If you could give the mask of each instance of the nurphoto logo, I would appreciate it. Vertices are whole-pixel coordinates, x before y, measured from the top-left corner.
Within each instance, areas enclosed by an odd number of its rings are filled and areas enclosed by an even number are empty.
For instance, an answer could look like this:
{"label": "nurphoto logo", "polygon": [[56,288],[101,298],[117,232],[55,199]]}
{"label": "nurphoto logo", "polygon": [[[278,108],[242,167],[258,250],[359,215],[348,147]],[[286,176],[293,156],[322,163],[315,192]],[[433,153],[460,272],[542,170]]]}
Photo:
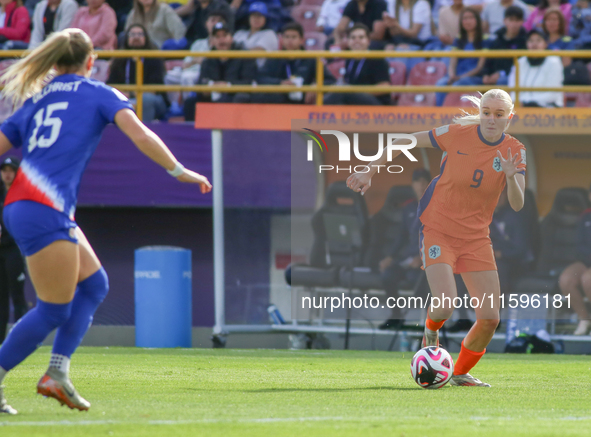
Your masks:
{"label": "nurphoto logo", "polygon": [[[314,161],[313,154],[314,142],[319,147],[321,152],[329,151],[323,135],[333,135],[337,138],[338,144],[338,161],[345,163],[351,161],[351,148],[357,160],[369,163],[381,158],[385,151],[388,163],[392,161],[392,156],[394,151],[400,151],[411,161],[415,162],[418,160],[408,151],[416,146],[417,141],[413,134],[396,133],[378,133],[378,150],[376,154],[367,156],[362,154],[359,149],[359,133],[353,133],[353,148],[348,135],[340,131],[334,130],[321,130],[320,133],[310,129],[304,128],[307,132],[304,134],[310,138],[307,141],[307,161]],[[319,166],[319,173],[331,171],[354,173],[366,173],[370,171],[372,167],[377,167],[377,173],[383,167],[390,173],[402,173],[403,167],[399,165],[378,165],[372,164],[351,166],[337,166],[323,164]],[[408,144],[393,144],[397,139],[407,140]],[[386,138],[384,146],[384,137]]]}

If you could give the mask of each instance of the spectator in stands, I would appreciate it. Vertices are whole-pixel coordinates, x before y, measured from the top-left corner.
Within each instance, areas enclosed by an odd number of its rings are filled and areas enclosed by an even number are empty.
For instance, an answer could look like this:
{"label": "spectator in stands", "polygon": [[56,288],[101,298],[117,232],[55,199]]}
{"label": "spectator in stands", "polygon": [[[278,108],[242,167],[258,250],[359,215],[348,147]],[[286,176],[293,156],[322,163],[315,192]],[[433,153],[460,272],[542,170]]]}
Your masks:
{"label": "spectator in stands", "polygon": [[[564,72],[561,59],[557,56],[550,56],[543,58],[532,58],[524,56],[518,60],[519,64],[519,85],[522,87],[562,87],[564,79]],[[523,91],[519,93],[519,99],[522,106],[537,107],[561,107],[564,105],[562,92],[556,92],[552,91],[544,92],[531,92]],[[527,42],[527,50],[547,50],[547,45],[546,36],[542,30],[535,28],[528,33]],[[513,68],[509,76],[508,86],[515,86],[515,68]],[[512,99],[515,99],[513,92]]]}
{"label": "spectator in stands", "polygon": [[500,195],[493,217],[490,227],[490,236],[495,256],[499,277],[501,293],[511,293],[511,284],[517,277],[517,275],[525,270],[524,261],[527,259],[528,251],[531,252],[528,246],[527,235],[527,226],[522,212],[517,212],[512,209],[509,204],[507,194],[507,188],[505,188]]}
{"label": "spectator in stands", "polygon": [[224,15],[226,23],[229,29],[234,29],[234,13],[227,2],[224,0],[188,0],[186,4],[176,9],[176,13],[181,17],[187,17],[187,30],[185,36],[189,45],[199,39],[207,39],[210,35],[205,22],[213,11],[220,12]]}
{"label": "spectator in stands", "polygon": [[[527,33],[523,27],[524,17],[523,11],[520,7],[512,6],[505,9],[504,27],[500,28],[489,40],[489,50],[508,50],[525,49],[526,45]],[[483,84],[488,85],[507,85],[509,74],[513,66],[513,58],[488,58],[483,69]]]}
{"label": "spectator in stands", "polygon": [[578,38],[591,35],[591,10],[589,0],[578,0],[574,7],[572,8],[571,13],[572,14],[569,29],[569,35],[574,39],[578,39]]}
{"label": "spectator in stands", "polygon": [[445,46],[451,45],[460,33],[460,13],[464,7],[463,0],[453,0],[452,4],[448,6],[444,6],[439,10],[438,25],[438,36],[442,44]]}
{"label": "spectator in stands", "polygon": [[[263,51],[277,51],[279,48],[279,41],[275,32],[267,27],[267,20],[268,10],[266,4],[262,2],[253,2],[249,8],[249,30],[239,30],[235,33],[233,38],[235,43],[243,45],[246,50]],[[259,69],[265,64],[266,58],[261,58],[256,60]]]}
{"label": "spectator in stands", "polygon": [[[576,262],[565,268],[560,276],[559,281],[560,290],[564,296],[570,296],[570,304],[577,314],[579,321],[578,325],[573,335],[586,335],[591,328],[591,319],[582,296],[586,296],[591,301],[591,207],[583,212],[579,222],[577,236],[577,247]],[[589,200],[591,203],[591,187],[589,193]]]}
{"label": "spectator in stands", "polygon": [[116,34],[119,35],[124,30],[127,17],[133,7],[133,0],[107,0],[106,2],[114,11],[116,15],[118,26],[117,24]]}
{"label": "spectator in stands", "polygon": [[566,29],[570,25],[571,15],[571,9],[572,5],[566,0],[540,0],[539,6],[535,8],[528,17],[523,26],[529,31],[535,27],[541,27],[544,16],[548,8],[559,9],[562,13],[566,22]]}
{"label": "spectator in stands", "polygon": [[[546,11],[542,25],[542,29],[548,37],[548,50],[574,50],[574,43],[571,37],[566,34],[567,28],[565,19],[560,10],[551,8]],[[563,56],[562,61],[564,68],[572,64],[572,58]]]}
{"label": "spectator in stands", "polygon": [[23,4],[21,0],[0,0],[0,21],[4,15],[3,25],[0,29],[0,49],[6,50],[15,49],[24,49],[28,48],[31,33],[30,28],[30,17],[27,8]]}
{"label": "spectator in stands", "polygon": [[[188,56],[183,59],[183,64],[181,68],[176,68],[167,72],[164,80],[165,84],[179,84],[187,86],[195,85],[199,77],[202,63],[204,59],[203,57],[194,57]],[[227,24],[224,12],[220,9],[213,9],[210,13],[205,23],[210,36],[208,38],[198,39],[191,45],[190,50],[194,52],[207,52],[211,49],[213,42],[212,30],[215,25],[220,22]],[[169,98],[173,105],[178,102],[179,93],[169,93]],[[183,99],[188,97],[189,92],[183,92]]]}
{"label": "spectator in stands", "polygon": [[280,31],[280,26],[282,18],[282,2],[279,0],[232,0],[229,1],[231,9],[235,12],[235,21],[236,29],[246,29],[249,27],[248,18],[250,5],[256,1],[263,1],[267,6],[269,13],[268,19],[269,27],[277,32]]}
{"label": "spectator in stands", "polygon": [[553,50],[569,50],[574,49],[572,38],[566,34],[567,30],[566,21],[562,13],[559,9],[548,9],[545,14],[542,24],[542,28],[548,37],[548,49]]}
{"label": "spectator in stands", "polygon": [[520,0],[494,0],[493,2],[489,3],[485,6],[482,14],[483,26],[483,30],[485,34],[494,34],[501,28],[506,25],[505,21],[506,17],[505,13],[508,8],[514,6],[518,7],[523,11],[522,20],[528,16],[529,12],[528,6]]}
{"label": "spectator in stands", "polygon": [[[413,171],[411,185],[416,197],[405,204],[402,211],[402,224],[387,257],[380,261],[379,266],[386,295],[394,298],[398,297],[399,284],[405,280],[413,283],[417,281],[421,272],[420,268],[422,264],[419,248],[419,229],[420,225],[417,215],[418,199],[420,199],[431,181],[430,173],[426,169],[420,168]],[[396,307],[392,309],[390,318],[380,325],[379,329],[394,329],[402,327],[404,320],[399,308]]]}
{"label": "spectator in stands", "polygon": [[161,48],[164,42],[171,39],[175,40],[179,40],[184,37],[186,29],[181,20],[172,8],[167,3],[161,3],[157,0],[134,0],[134,7],[128,16],[126,23],[126,28],[128,31],[133,24],[140,24],[147,30],[149,39],[157,48]]}
{"label": "spectator in stands", "polygon": [[117,43],[117,38],[115,33],[117,25],[117,19],[114,10],[103,0],[87,0],[88,6],[79,8],[70,27],[83,29],[92,40],[95,49],[112,50],[116,49]]}
{"label": "spectator in stands", "polygon": [[[250,85],[255,80],[257,72],[256,63],[254,59],[228,58],[207,58],[202,62],[199,80],[199,84],[220,85]],[[197,101],[245,103],[249,102],[251,98],[250,93],[229,93],[210,92],[206,93],[200,93],[193,97],[186,99],[184,103],[184,112],[186,120],[194,120],[195,116],[195,104]],[[242,50],[241,46],[233,42],[232,34],[226,23],[220,22],[214,26],[212,33],[213,37],[213,46],[212,50]]]}
{"label": "spectator in stands", "polygon": [[[132,58],[116,58],[112,62],[108,79],[106,84],[136,84],[136,61]],[[164,93],[157,93],[143,92],[143,122],[149,122],[164,116],[166,112],[167,106],[166,98]],[[154,50],[156,47],[150,40],[147,30],[140,24],[134,24],[130,26],[125,35],[123,50]],[[163,60],[158,58],[144,58],[144,68],[143,83],[158,85],[164,83],[164,73],[165,69]],[[135,105],[135,93],[131,92],[123,92]]]}
{"label": "spectator in stands", "polygon": [[[263,85],[283,85],[294,86],[309,85],[315,82],[316,70],[316,59],[268,59],[263,68],[259,71],[257,83]],[[261,93],[253,95],[253,102],[258,103],[314,103],[315,93],[292,92],[287,94],[271,93]],[[293,22],[285,25],[282,30],[282,36],[281,41],[283,50],[304,50],[304,32],[302,26],[298,23]],[[324,84],[332,84],[336,81],[325,66],[324,71]]]}
{"label": "spectator in stands", "polygon": [[386,27],[383,21],[383,13],[387,10],[387,6],[384,0],[351,0],[346,6],[341,19],[334,33],[336,45],[341,45],[341,40],[345,35],[349,35],[348,29],[350,29],[351,23],[356,24],[364,24],[370,31],[370,40],[381,41],[384,39],[386,32]]}
{"label": "spectator in stands", "polygon": [[[434,0],[433,5],[432,15],[435,23],[439,23],[441,11],[445,8],[451,6],[455,3],[455,0]],[[489,0],[463,0],[463,7],[469,7],[476,11],[480,13],[483,11],[485,5],[491,1]]]}
{"label": "spectator in stands", "polygon": [[349,2],[349,0],[324,0],[316,24],[318,28],[318,31],[322,32],[329,36],[331,36],[338,25],[344,12],[345,7]]}
{"label": "spectator in stands", "polygon": [[[436,84],[441,86],[450,85],[459,86],[482,85],[482,71],[486,59],[482,57],[478,58],[474,58],[451,58],[448,69],[448,75],[439,80]],[[476,11],[470,8],[466,8],[462,10],[460,18],[460,36],[453,42],[453,48],[457,50],[468,51],[477,51],[483,49],[485,45],[482,29],[482,25],[480,14]],[[442,106],[447,93],[437,93],[437,106]]]}
{"label": "spectator in stands", "polygon": [[[344,78],[345,83],[351,85],[369,85],[384,86],[389,85],[389,66],[385,59],[363,59],[348,59],[346,65],[346,72]],[[332,93],[325,96],[324,103],[330,105],[340,105],[344,104],[357,105],[386,105],[390,103],[390,94],[356,93]],[[368,27],[362,23],[358,23],[349,29],[348,36],[349,46],[350,50],[357,51],[368,51],[370,43],[370,32]]]}
{"label": "spectator in stands", "polygon": [[63,30],[70,27],[79,5],[73,0],[43,0],[36,5],[34,12],[32,26],[32,32],[29,47],[31,49],[35,48],[43,42],[46,37],[53,32]]}
{"label": "spectator in stands", "polygon": [[383,13],[383,21],[388,31],[391,38],[391,43],[397,46],[401,44],[408,44],[421,46],[432,36],[431,29],[431,8],[429,3],[425,0],[394,0],[389,11]]}

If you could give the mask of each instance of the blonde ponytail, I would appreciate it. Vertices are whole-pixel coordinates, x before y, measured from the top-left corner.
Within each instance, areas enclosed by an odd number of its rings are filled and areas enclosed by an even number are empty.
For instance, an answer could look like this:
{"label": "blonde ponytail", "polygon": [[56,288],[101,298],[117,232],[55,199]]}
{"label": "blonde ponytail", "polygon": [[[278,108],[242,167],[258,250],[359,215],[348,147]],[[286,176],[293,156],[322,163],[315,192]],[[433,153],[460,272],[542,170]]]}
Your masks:
{"label": "blonde ponytail", "polygon": [[77,70],[83,65],[89,54],[93,52],[92,42],[86,33],[79,29],[65,29],[65,30],[51,34],[42,44],[7,69],[0,79],[0,83],[4,84],[3,95],[13,101],[14,106],[20,106],[26,99],[39,92],[42,88],[55,74],[54,66]]}
{"label": "blonde ponytail", "polygon": [[509,110],[507,117],[512,114],[514,114],[514,105],[510,96],[506,91],[499,89],[491,89],[479,97],[471,95],[465,95],[461,97],[461,100],[466,100],[471,102],[479,111],[478,113],[472,114],[462,109],[461,110],[464,115],[453,119],[454,123],[462,125],[471,125],[480,124],[480,112],[482,101],[486,99],[491,98],[502,100],[505,103]]}

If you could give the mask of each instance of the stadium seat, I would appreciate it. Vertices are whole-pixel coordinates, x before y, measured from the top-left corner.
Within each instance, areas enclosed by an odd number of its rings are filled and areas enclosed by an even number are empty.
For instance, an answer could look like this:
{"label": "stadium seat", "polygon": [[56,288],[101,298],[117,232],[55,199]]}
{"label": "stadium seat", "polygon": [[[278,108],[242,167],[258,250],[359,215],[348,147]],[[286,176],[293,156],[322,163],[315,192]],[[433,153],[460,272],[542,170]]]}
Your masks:
{"label": "stadium seat", "polygon": [[340,83],[344,76],[346,71],[345,69],[346,61],[344,60],[335,60],[335,61],[328,63],[326,66],[329,71],[337,81],[337,83]]}
{"label": "stadium seat", "polygon": [[109,75],[110,65],[109,61],[100,59],[97,59],[94,64],[93,70],[92,71],[91,78],[100,81],[104,83],[108,80]]}
{"label": "stadium seat", "polygon": [[403,93],[398,101],[398,106],[436,106],[436,97],[435,93]]}
{"label": "stadium seat", "polygon": [[[393,85],[404,85],[406,81],[406,64],[402,62],[398,61],[389,61],[389,67],[390,83]],[[391,96],[393,102],[396,102],[399,98],[401,93],[392,93]]]}
{"label": "stadium seat", "polygon": [[558,191],[551,210],[541,223],[541,249],[535,272],[520,279],[516,283],[514,288],[517,292],[527,294],[554,294],[559,292],[558,285],[558,279],[563,269],[575,261],[578,218],[582,212],[589,207],[587,190],[580,188],[563,188]]}
{"label": "stadium seat", "polygon": [[591,93],[577,93],[576,96],[575,103],[574,107],[584,108],[591,107]]}
{"label": "stadium seat", "polygon": [[291,14],[294,20],[301,24],[305,32],[311,32],[316,31],[317,27],[316,24],[321,8],[318,6],[314,6],[300,5],[302,6],[297,6],[292,9]]}
{"label": "stadium seat", "polygon": [[410,71],[407,84],[410,85],[435,85],[438,80],[446,75],[447,68],[443,62],[439,61],[424,61],[415,65]]}
{"label": "stadium seat", "polygon": [[408,201],[415,198],[415,194],[410,186],[393,186],[389,191],[383,206],[378,212],[371,217],[370,222],[370,237],[368,249],[365,257],[365,264],[370,267],[375,271],[378,271],[379,262],[387,256],[389,248],[394,244],[394,241],[400,230],[403,221],[402,212],[404,204]]}
{"label": "stadium seat", "polygon": [[327,37],[324,33],[318,32],[307,32],[304,34],[305,48],[307,50],[324,50],[325,42],[326,44]]}
{"label": "stadium seat", "polygon": [[[343,180],[330,185],[327,191],[325,201],[322,207],[314,213],[311,221],[314,238],[308,265],[297,264],[291,265],[291,285],[295,286],[316,287],[334,287],[339,286],[338,279],[338,274],[341,267],[361,266],[368,241],[368,213],[364,197],[348,188]],[[361,238],[359,250],[352,253],[351,248],[338,243],[331,243],[327,235],[325,221],[330,215],[349,216],[357,225],[361,231]]]}
{"label": "stadium seat", "polygon": [[452,107],[457,107],[472,108],[475,106],[471,102],[466,100],[462,100],[461,97],[465,95],[472,95],[477,97],[481,96],[477,93],[447,93],[447,94],[443,103],[443,106]]}

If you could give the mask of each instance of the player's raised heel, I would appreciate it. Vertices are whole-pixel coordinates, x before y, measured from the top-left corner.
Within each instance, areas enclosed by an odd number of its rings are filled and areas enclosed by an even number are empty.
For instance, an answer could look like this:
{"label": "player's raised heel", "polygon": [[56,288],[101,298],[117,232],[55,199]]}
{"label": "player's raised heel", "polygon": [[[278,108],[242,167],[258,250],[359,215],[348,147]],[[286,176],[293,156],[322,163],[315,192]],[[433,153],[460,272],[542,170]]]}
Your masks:
{"label": "player's raised heel", "polygon": [[465,374],[461,375],[453,375],[449,383],[453,386],[466,386],[487,387],[491,387],[491,385],[483,382],[476,378],[475,378],[469,374]]}
{"label": "player's raised heel", "polygon": [[439,331],[433,331],[425,327],[424,330],[424,334],[422,342],[422,347],[434,346],[438,347],[439,345]]}
{"label": "player's raised heel", "polygon": [[15,415],[17,414],[17,410],[16,410],[9,405],[8,405],[3,392],[4,388],[4,386],[0,386],[0,414],[4,413],[5,414]]}
{"label": "player's raised heel", "polygon": [[44,396],[54,398],[63,405],[67,405],[71,409],[77,409],[81,411],[86,411],[90,408],[91,404],[79,395],[70,380],[59,372],[51,368],[50,368],[40,380],[37,386],[37,393],[38,393]]}

